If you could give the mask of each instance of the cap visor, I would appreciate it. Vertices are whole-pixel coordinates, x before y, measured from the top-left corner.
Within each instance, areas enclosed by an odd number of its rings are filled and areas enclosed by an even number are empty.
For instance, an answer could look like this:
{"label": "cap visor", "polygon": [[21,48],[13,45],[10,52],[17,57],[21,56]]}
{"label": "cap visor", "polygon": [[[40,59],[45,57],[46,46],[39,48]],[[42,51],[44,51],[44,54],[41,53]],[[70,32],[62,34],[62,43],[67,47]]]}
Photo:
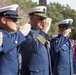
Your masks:
{"label": "cap visor", "polygon": [[39,17],[47,18],[46,14],[38,13],[34,13],[34,15],[41,16]]}
{"label": "cap visor", "polygon": [[22,19],[18,16],[15,16],[17,17],[13,17],[13,18]]}

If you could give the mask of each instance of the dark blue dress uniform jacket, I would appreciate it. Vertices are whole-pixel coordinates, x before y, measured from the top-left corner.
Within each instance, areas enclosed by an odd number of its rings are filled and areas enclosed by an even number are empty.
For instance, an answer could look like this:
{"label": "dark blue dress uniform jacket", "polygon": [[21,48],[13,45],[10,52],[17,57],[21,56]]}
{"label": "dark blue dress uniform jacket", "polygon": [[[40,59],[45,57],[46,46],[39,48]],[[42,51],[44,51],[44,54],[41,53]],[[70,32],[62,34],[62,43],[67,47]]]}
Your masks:
{"label": "dark blue dress uniform jacket", "polygon": [[73,48],[72,41],[68,38],[67,38],[62,35],[58,35],[58,36],[52,39],[50,43],[52,52],[53,56],[52,54],[53,58],[52,56],[53,60],[53,64],[54,62],[53,67],[53,74],[56,75],[74,75],[73,64],[74,48],[73,50]]}
{"label": "dark blue dress uniform jacket", "polygon": [[[32,49],[28,43],[28,41],[24,42],[22,48],[21,47],[22,61],[22,66],[21,75],[51,75],[51,68],[50,59],[49,50],[47,46],[47,45],[46,41],[43,45],[42,41],[43,42],[46,40],[48,40],[48,35],[43,32],[39,30],[36,30],[32,28],[30,33],[28,34],[32,36],[29,38],[28,37],[27,35],[26,39],[27,39],[33,38],[36,42],[35,43],[31,43],[32,47]],[[37,36],[39,33],[39,37],[40,35],[43,39],[40,38],[39,41]]]}
{"label": "dark blue dress uniform jacket", "polygon": [[17,46],[22,43],[25,39],[25,38],[22,33],[18,31],[17,33],[13,34],[13,36],[12,36],[4,30],[2,29],[0,29],[0,32],[4,33],[3,34],[3,47],[2,45],[3,49],[4,50],[0,49],[0,75],[18,75],[18,50]]}

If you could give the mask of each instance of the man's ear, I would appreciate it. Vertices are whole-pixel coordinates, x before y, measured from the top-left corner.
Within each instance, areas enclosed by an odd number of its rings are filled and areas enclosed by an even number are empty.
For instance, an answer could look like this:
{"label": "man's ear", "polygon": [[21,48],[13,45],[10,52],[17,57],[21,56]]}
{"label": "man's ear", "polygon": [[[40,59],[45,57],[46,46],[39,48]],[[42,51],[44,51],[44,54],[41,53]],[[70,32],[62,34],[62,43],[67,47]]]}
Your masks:
{"label": "man's ear", "polygon": [[6,24],[6,18],[5,17],[1,17],[1,22],[4,24]]}
{"label": "man's ear", "polygon": [[33,19],[32,15],[31,17],[30,15],[30,19]]}

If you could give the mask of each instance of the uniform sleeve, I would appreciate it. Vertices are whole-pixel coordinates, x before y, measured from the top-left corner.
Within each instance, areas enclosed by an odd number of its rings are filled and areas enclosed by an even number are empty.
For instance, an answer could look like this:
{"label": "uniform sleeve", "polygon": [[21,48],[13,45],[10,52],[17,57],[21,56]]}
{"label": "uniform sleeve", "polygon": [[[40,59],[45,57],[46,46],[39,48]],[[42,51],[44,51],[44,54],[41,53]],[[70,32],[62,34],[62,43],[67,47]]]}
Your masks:
{"label": "uniform sleeve", "polygon": [[3,49],[0,45],[0,52],[4,50]]}
{"label": "uniform sleeve", "polygon": [[49,36],[45,33],[42,31],[37,35],[36,39],[35,37],[34,39],[32,34],[30,34],[26,37],[26,41],[23,42],[22,45],[24,48],[32,52],[36,52],[36,51],[40,50],[41,47],[46,43],[49,38]]}
{"label": "uniform sleeve", "polygon": [[56,52],[58,52],[63,44],[65,44],[68,40],[68,38],[64,37],[66,36],[60,35],[57,37],[52,39],[50,42],[51,49],[55,51]]}
{"label": "uniform sleeve", "polygon": [[11,34],[3,38],[3,43],[2,47],[3,49],[3,53],[7,53],[11,50],[13,49],[11,48],[14,48],[21,44],[22,42],[26,40],[24,36],[21,32],[17,31],[19,32],[14,33],[16,34]]}

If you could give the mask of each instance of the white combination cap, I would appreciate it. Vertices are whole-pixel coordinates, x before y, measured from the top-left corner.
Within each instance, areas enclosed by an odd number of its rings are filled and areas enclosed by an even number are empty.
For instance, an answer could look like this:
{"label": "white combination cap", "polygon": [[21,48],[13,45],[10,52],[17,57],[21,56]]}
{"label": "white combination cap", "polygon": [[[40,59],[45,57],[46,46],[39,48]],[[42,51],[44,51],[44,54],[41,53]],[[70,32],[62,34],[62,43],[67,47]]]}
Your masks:
{"label": "white combination cap", "polygon": [[31,16],[32,15],[36,15],[46,18],[47,17],[46,14],[47,8],[44,6],[39,6],[35,7],[29,10],[28,14]]}
{"label": "white combination cap", "polygon": [[16,4],[12,5],[0,8],[0,12],[9,11],[7,10],[15,11],[17,11],[15,10],[19,7],[17,6],[19,5]]}
{"label": "white combination cap", "polygon": [[0,17],[3,16],[9,16],[13,18],[19,18],[18,15],[18,5],[16,4],[14,4],[12,5],[0,8]]}
{"label": "white combination cap", "polygon": [[65,19],[63,20],[58,22],[55,24],[63,27],[69,27],[67,28],[71,27],[70,28],[72,27],[73,19]]}

